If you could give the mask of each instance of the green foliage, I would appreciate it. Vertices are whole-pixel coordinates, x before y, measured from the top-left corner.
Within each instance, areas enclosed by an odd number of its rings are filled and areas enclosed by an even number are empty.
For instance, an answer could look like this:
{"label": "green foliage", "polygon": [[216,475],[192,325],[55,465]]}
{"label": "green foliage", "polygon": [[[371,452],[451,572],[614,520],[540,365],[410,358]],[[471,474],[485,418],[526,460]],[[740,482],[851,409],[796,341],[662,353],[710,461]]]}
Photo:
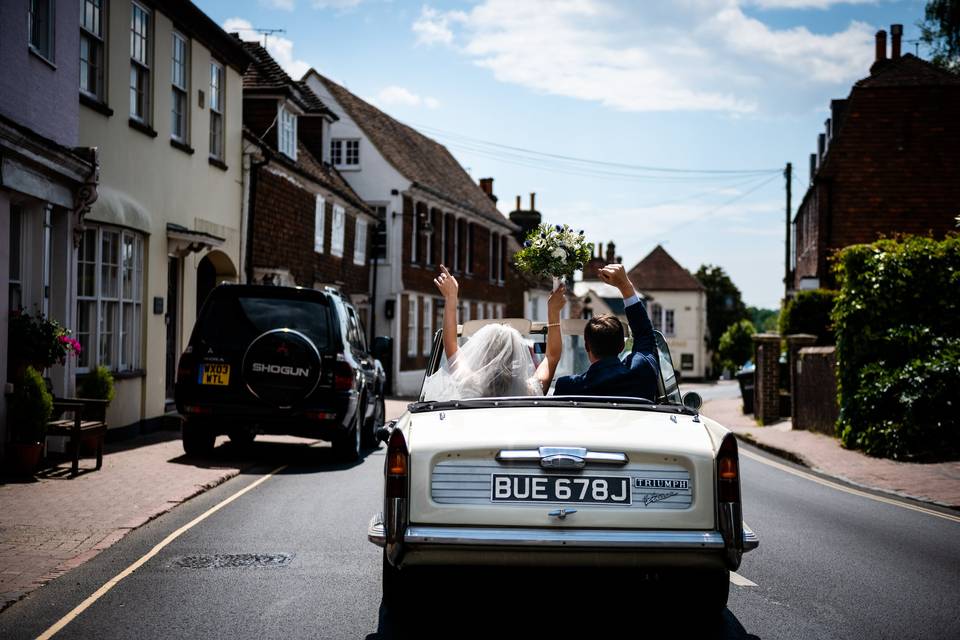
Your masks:
{"label": "green foliage", "polygon": [[837,295],[836,291],[824,289],[798,291],[794,297],[786,302],[779,316],[779,331],[782,336],[801,333],[817,335],[817,345],[829,345],[834,343],[834,334],[831,319],[831,315]]}
{"label": "green foliage", "polygon": [[722,267],[711,265],[702,265],[694,275],[706,289],[707,307],[707,320],[709,335],[707,341],[708,348],[713,352],[711,369],[714,375],[718,375],[722,367],[717,351],[721,337],[729,326],[743,319],[749,319],[746,307],[742,300],[741,292],[727,275]]}
{"label": "green foliage", "polygon": [[110,371],[106,366],[100,365],[89,373],[78,377],[78,395],[83,398],[106,400],[109,404],[114,398],[115,394],[113,377]]}
{"label": "green foliage", "polygon": [[917,23],[921,31],[920,40],[931,50],[931,63],[954,73],[960,73],[960,0],[929,0],[926,5],[923,20]]}
{"label": "green foliage", "polygon": [[20,309],[9,312],[8,327],[9,361],[16,363],[25,363],[42,370],[57,363],[63,364],[69,354],[79,354],[82,348],[78,341],[70,337],[71,332],[56,321],[40,315],[32,316]]}
{"label": "green foliage", "polygon": [[527,236],[522,249],[514,255],[515,265],[524,273],[537,277],[555,277],[563,279],[571,278],[576,270],[582,269],[585,263],[590,260],[593,252],[593,245],[585,240],[583,231],[576,232],[567,225],[554,225],[541,224],[536,228],[531,230]]}
{"label": "green foliage", "polygon": [[780,310],[766,309],[748,306],[747,312],[757,333],[777,332],[778,331]]}
{"label": "green foliage", "polygon": [[42,442],[46,431],[46,425],[52,412],[52,398],[40,373],[32,367],[27,367],[22,378],[15,382],[15,390],[9,401],[9,422],[12,426],[14,440],[25,443]]}
{"label": "green foliage", "polygon": [[753,323],[749,320],[745,319],[730,325],[721,337],[719,342],[718,353],[722,367],[736,371],[748,360],[752,359],[754,351],[752,336],[756,333]]}
{"label": "green foliage", "polygon": [[834,267],[840,287],[832,317],[836,333],[840,411],[838,431],[844,446],[860,448],[873,455],[904,459],[944,459],[960,455],[960,417],[957,391],[960,387],[960,286],[960,236],[952,235],[943,240],[914,236],[848,247],[837,255]]}

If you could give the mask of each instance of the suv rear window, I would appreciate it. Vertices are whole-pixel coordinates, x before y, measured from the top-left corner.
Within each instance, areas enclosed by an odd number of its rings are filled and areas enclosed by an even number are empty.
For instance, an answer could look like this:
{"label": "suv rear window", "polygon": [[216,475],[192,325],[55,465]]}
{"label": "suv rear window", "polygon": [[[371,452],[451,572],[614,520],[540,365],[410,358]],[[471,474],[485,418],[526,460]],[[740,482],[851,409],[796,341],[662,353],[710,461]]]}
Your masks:
{"label": "suv rear window", "polygon": [[314,300],[297,300],[269,297],[250,297],[216,296],[209,300],[197,325],[196,336],[208,344],[239,347],[244,346],[261,334],[272,329],[287,328],[299,331],[311,339],[319,351],[323,351],[331,344],[328,305]]}

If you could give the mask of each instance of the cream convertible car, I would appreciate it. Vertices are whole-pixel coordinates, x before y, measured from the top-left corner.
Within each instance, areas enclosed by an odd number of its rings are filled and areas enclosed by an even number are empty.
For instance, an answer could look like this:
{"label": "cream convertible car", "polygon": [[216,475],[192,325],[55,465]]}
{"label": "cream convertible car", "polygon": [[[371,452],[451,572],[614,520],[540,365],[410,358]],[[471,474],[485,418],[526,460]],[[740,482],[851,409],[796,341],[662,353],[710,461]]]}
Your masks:
{"label": "cream convertible car", "polygon": [[[368,539],[384,549],[383,596],[388,603],[403,593],[414,567],[425,565],[503,565],[623,567],[686,576],[687,594],[696,590],[704,606],[715,611],[725,607],[729,589],[729,571],[738,569],[743,552],[757,548],[759,538],[742,523],[737,443],[731,431],[698,414],[700,399],[694,392],[681,399],[669,351],[661,334],[656,334],[661,368],[659,395],[656,399],[570,396],[483,398],[440,403],[420,397],[399,420],[382,428],[378,436],[387,443],[384,509],[370,521]],[[556,376],[588,368],[582,341],[584,320],[564,320],[564,357]],[[467,321],[460,329],[462,342],[488,322],[507,322],[529,337],[533,359],[542,349],[546,327],[524,320]],[[435,341],[429,374],[443,363],[439,332]]]}

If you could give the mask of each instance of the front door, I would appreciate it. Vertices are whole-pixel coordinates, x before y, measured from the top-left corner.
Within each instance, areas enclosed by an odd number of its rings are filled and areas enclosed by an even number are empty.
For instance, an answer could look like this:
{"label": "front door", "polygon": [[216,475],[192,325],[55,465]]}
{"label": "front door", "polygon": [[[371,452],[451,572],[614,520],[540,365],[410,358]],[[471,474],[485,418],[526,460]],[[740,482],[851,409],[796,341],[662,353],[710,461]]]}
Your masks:
{"label": "front door", "polygon": [[166,302],[166,313],[165,317],[166,327],[166,400],[168,404],[173,402],[174,396],[174,388],[179,350],[178,346],[179,330],[178,318],[179,314],[180,286],[180,259],[173,256],[168,256],[168,288]]}

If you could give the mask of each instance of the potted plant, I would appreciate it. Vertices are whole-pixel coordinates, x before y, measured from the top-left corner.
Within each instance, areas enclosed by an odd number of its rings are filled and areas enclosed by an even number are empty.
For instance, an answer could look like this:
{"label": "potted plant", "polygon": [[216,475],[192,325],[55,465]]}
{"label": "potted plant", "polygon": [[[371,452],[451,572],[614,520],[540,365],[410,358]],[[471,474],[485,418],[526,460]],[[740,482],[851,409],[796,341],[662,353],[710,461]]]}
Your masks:
{"label": "potted plant", "polygon": [[[103,400],[104,404],[86,407],[89,413],[84,416],[89,419],[105,420],[106,408],[114,398],[115,393],[113,376],[107,366],[99,365],[88,373],[81,375],[77,377],[77,397],[84,400]],[[96,437],[82,438],[81,445],[85,454],[94,453],[96,446]]]}
{"label": "potted plant", "polygon": [[65,328],[56,321],[40,315],[32,316],[21,309],[10,311],[8,323],[8,365],[9,379],[16,381],[22,377],[27,367],[34,367],[39,373],[56,363],[63,364],[68,355],[81,353],[81,344],[71,336],[71,331]]}
{"label": "potted plant", "polygon": [[14,391],[9,401],[8,421],[12,429],[12,440],[10,444],[10,470],[17,475],[32,474],[42,458],[47,424],[52,412],[52,398],[39,372],[29,365],[24,371],[22,376],[15,384]]}

